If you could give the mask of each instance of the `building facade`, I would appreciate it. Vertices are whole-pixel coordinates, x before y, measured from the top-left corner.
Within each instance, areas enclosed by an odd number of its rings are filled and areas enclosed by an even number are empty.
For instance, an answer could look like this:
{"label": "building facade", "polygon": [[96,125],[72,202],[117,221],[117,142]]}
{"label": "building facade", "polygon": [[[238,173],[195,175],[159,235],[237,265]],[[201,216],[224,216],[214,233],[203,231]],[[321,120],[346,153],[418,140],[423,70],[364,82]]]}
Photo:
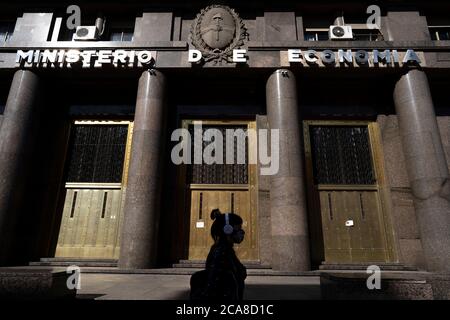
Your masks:
{"label": "building facade", "polygon": [[[177,1],[115,3],[99,1],[74,5],[49,1],[40,5],[20,2],[5,7],[1,14],[0,75],[0,259],[2,265],[23,265],[45,257],[116,262],[120,268],[142,269],[205,260],[211,242],[209,214],[215,207],[242,215],[247,238],[237,249],[240,258],[248,263],[283,271],[348,268],[377,264],[386,268],[412,268],[440,272],[450,272],[450,95],[450,5],[432,1],[381,1],[376,8],[369,3],[320,1],[313,4],[294,1],[271,2],[195,1],[188,4]],[[201,154],[212,150],[207,131],[219,134],[245,132],[244,144],[221,145],[211,154],[236,160],[243,154],[241,161],[207,163],[194,160],[196,133],[200,136]],[[174,161],[177,155],[186,161]]]}

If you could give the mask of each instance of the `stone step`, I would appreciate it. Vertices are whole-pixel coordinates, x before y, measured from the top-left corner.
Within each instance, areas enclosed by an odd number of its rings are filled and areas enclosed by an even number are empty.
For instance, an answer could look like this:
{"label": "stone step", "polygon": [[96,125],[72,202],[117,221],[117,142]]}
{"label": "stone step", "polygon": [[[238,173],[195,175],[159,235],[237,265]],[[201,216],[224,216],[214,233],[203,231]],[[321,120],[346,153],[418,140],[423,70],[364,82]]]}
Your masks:
{"label": "stone step", "polygon": [[117,260],[113,259],[87,259],[65,258],[42,258],[37,262],[30,262],[29,265],[32,266],[52,266],[56,267],[61,266],[68,266],[75,265],[81,267],[117,267]]}
{"label": "stone step", "polygon": [[[179,262],[172,265],[173,268],[198,268],[200,269],[205,267],[205,261],[199,260],[180,260]],[[248,269],[263,269],[267,270],[271,269],[271,266],[263,265],[261,265],[259,261],[243,261],[244,266]]]}
{"label": "stone step", "polygon": [[[88,267],[81,267],[81,273],[90,273],[113,274],[146,274],[169,275],[191,275],[196,272],[205,269],[203,268],[169,268],[147,269],[128,269],[110,268]],[[248,276],[296,276],[317,277],[320,275],[320,271],[296,272],[290,272],[274,271],[271,269],[248,269],[247,272]]]}
{"label": "stone step", "polygon": [[378,266],[383,271],[419,271],[417,267],[406,265],[399,263],[379,263],[357,264],[340,264],[324,263],[318,267],[321,270],[367,270],[368,266],[374,265]]}
{"label": "stone step", "polygon": [[321,297],[326,300],[434,300],[448,300],[450,297],[450,275],[424,272],[398,271],[384,272],[380,278],[380,287],[376,290],[367,290],[367,273],[360,271],[349,272],[322,272],[320,276]]}
{"label": "stone step", "polygon": [[89,258],[79,258],[61,257],[44,257],[39,259],[42,262],[61,262],[74,261],[93,262],[104,262],[117,263],[118,260],[116,259],[109,259]]}

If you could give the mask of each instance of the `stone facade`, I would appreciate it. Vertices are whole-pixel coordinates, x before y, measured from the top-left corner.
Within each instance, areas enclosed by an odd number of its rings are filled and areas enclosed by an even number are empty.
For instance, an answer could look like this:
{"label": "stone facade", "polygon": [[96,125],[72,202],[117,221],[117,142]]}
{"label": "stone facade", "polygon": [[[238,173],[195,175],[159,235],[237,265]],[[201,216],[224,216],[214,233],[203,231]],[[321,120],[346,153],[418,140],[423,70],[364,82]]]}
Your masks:
{"label": "stone facade", "polygon": [[[388,1],[381,19],[382,41],[305,41],[305,33],[312,16],[320,16],[332,25],[338,8],[367,19],[364,4],[347,5],[342,9],[329,2],[319,7],[286,1],[282,10],[258,4],[229,3],[234,12],[240,41],[225,45],[245,50],[246,62],[235,62],[232,58],[233,52],[221,47],[211,51],[213,58],[197,64],[188,62],[189,49],[199,49],[192,42],[193,25],[208,2],[196,1],[189,8],[176,0],[169,3],[124,5],[120,12],[113,6],[104,12],[112,19],[128,19],[134,29],[134,41],[57,41],[64,25],[63,4],[55,4],[55,12],[38,13],[39,5],[17,18],[15,8],[8,7],[4,14],[16,20],[13,37],[0,46],[0,75],[11,91],[0,90],[0,106],[6,106],[0,117],[0,225],[1,243],[17,243],[25,229],[28,235],[22,244],[0,249],[1,264],[21,264],[53,254],[59,226],[58,193],[33,197],[34,205],[21,203],[32,191],[24,173],[37,166],[24,156],[41,148],[49,152],[36,163],[45,167],[54,192],[63,181],[65,138],[56,138],[42,148],[42,142],[34,149],[27,149],[26,143],[35,130],[45,131],[46,123],[58,121],[57,132],[68,134],[66,124],[76,117],[124,117],[131,120],[139,114],[144,115],[135,121],[134,138],[122,242],[123,251],[118,265],[125,268],[148,268],[167,264],[186,257],[186,248],[179,244],[186,238],[183,222],[178,221],[176,204],[170,202],[176,176],[164,143],[168,143],[169,129],[177,128],[179,120],[190,117],[223,118],[248,118],[256,120],[257,128],[277,128],[283,131],[281,173],[276,177],[258,176],[257,194],[260,264],[279,270],[309,271],[311,262],[308,229],[301,122],[312,119],[367,120],[376,121],[381,131],[384,162],[388,183],[397,262],[422,269],[449,272],[443,263],[449,259],[450,224],[448,172],[450,168],[450,102],[445,93],[433,87],[446,88],[450,83],[450,40],[432,41],[429,30],[431,18],[437,14],[431,2],[418,3],[413,9]],[[309,50],[367,50],[397,50],[402,53],[413,49],[422,60],[420,65],[384,68],[354,66],[305,68],[286,60],[288,49]],[[151,63],[122,68],[109,66],[83,68],[79,65],[68,66],[17,63],[17,50],[87,50],[148,50],[153,56]],[[31,112],[56,106],[67,97],[62,104],[71,111],[47,119],[31,116]],[[27,214],[12,214],[28,210],[32,206],[38,223],[25,222]],[[433,188],[440,192],[433,200],[422,201],[420,195]],[[95,17],[95,5],[82,8]],[[39,101],[35,90],[38,84],[44,88]],[[85,96],[69,89],[92,90]],[[439,4],[444,12],[450,10],[449,4]],[[112,101],[111,106],[101,102],[103,96]],[[23,255],[16,249],[24,246],[28,248]],[[423,128],[433,136],[429,141]],[[44,164],[56,164],[55,170]],[[440,261],[433,259],[437,255],[443,255]],[[292,81],[283,86],[284,79]],[[96,102],[87,101],[91,95]]]}

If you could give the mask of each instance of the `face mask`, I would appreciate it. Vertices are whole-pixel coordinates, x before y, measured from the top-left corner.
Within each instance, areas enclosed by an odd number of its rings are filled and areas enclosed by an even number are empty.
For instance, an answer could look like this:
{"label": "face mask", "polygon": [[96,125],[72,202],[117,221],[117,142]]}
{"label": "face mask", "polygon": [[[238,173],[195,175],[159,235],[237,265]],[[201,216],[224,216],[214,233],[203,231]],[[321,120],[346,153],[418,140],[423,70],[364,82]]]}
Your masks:
{"label": "face mask", "polygon": [[233,233],[233,240],[234,242],[239,244],[240,243],[244,240],[244,238],[245,232],[243,230],[239,230]]}

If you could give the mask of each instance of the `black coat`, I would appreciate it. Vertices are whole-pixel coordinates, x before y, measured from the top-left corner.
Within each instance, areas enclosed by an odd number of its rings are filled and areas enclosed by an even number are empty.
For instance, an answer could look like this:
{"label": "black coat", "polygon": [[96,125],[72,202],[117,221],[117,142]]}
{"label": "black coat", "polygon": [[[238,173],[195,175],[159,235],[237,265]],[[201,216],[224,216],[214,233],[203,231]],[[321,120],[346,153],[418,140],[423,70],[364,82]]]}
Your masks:
{"label": "black coat", "polygon": [[195,273],[191,278],[191,299],[224,301],[243,300],[244,282],[247,276],[246,269],[239,260],[236,255],[232,245],[225,241],[220,241],[212,246],[208,255],[206,263],[206,269]]}

